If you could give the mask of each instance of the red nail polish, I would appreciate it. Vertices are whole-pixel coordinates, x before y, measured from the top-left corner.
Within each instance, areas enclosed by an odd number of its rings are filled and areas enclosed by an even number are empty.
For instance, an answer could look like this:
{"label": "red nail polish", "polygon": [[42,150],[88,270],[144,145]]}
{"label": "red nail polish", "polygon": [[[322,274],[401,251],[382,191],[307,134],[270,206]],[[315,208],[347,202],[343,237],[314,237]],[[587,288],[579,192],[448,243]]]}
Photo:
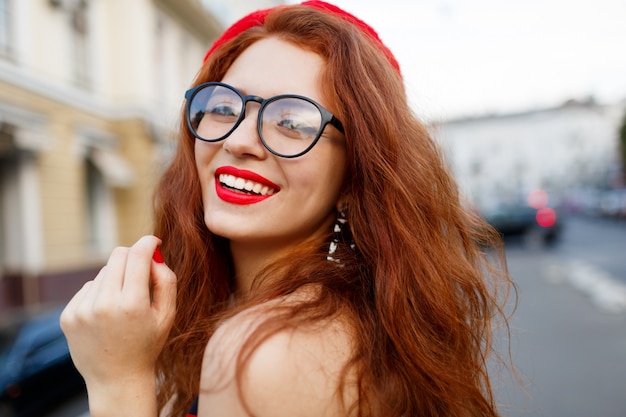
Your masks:
{"label": "red nail polish", "polygon": [[164,262],[163,259],[162,254],[159,247],[157,247],[153,255],[153,260],[158,263],[162,263]]}

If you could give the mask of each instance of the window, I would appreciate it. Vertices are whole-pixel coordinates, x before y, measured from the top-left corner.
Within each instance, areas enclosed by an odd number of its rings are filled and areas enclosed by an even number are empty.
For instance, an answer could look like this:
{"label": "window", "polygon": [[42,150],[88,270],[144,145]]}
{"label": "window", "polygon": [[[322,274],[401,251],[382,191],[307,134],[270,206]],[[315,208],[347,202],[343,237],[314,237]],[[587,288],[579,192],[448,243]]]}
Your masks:
{"label": "window", "polygon": [[13,136],[15,129],[14,125],[4,122],[0,122],[0,278],[4,273],[19,271],[22,258],[20,250],[22,246],[22,235],[20,227],[22,220],[22,212],[20,208],[19,181],[19,155],[13,144]]}
{"label": "window", "polygon": [[116,240],[116,229],[114,209],[114,202],[112,190],[107,186],[105,176],[96,165],[90,156],[85,161],[85,192],[87,213],[86,238],[90,250],[97,255],[104,255],[113,247]]}
{"label": "window", "polygon": [[12,39],[11,4],[11,0],[0,0],[0,57],[5,56],[10,56],[12,52]]}
{"label": "window", "polygon": [[80,153],[83,157],[83,206],[85,215],[84,236],[89,256],[99,260],[108,255],[117,242],[117,221],[116,190],[127,188],[134,183],[134,172],[132,166],[118,151],[119,138],[108,131],[88,126],[81,126],[75,131]]}
{"label": "window", "polygon": [[165,60],[166,36],[166,19],[162,12],[157,11],[154,24],[153,51],[153,65],[152,65],[154,77],[154,92],[158,95],[154,98],[159,102],[165,102],[165,94],[163,86],[165,85],[166,81],[165,68],[166,64]]}
{"label": "window", "polygon": [[[29,274],[37,274],[40,269],[42,260],[40,199],[38,170],[36,160],[36,153],[22,149],[16,141],[16,135],[21,134],[22,128],[6,122],[0,122],[0,277],[6,274],[16,275]],[[30,288],[24,295],[27,301],[37,301],[36,289]]]}
{"label": "window", "polygon": [[88,39],[89,31],[88,4],[86,0],[82,0],[77,2],[76,6],[71,10],[71,20],[73,44],[74,56],[74,77],[76,84],[80,87],[86,88],[90,86],[89,70],[90,68]]}

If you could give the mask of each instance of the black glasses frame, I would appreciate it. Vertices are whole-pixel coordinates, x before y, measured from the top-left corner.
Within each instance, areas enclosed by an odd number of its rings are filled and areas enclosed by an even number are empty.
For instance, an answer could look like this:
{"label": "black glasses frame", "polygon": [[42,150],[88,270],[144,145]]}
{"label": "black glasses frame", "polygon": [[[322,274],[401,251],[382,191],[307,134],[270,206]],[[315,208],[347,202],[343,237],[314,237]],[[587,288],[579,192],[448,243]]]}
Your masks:
{"label": "black glasses frame", "polygon": [[[263,145],[268,151],[277,156],[284,158],[295,158],[303,155],[312,149],[318,141],[327,125],[330,124],[343,134],[344,130],[342,123],[331,113],[317,102],[307,97],[293,94],[287,94],[275,96],[265,99],[261,97],[253,95],[249,95],[245,96],[234,87],[224,83],[218,82],[205,82],[190,89],[185,92],[186,106],[186,120],[187,126],[194,137],[205,142],[215,143],[225,139],[232,134],[245,118],[245,113],[248,102],[252,101],[260,104],[257,117],[257,133]],[[306,149],[294,155],[288,155],[282,154],[274,150],[268,145],[263,137],[262,130],[263,113],[267,104],[283,98],[294,98],[303,100],[312,104],[320,111],[321,117],[320,129],[315,138]],[[238,95],[242,101],[242,110],[237,120],[231,129],[224,135],[218,138],[209,140],[200,136],[193,127],[191,121],[191,104],[195,96],[204,89],[213,86],[220,86],[229,89]]]}

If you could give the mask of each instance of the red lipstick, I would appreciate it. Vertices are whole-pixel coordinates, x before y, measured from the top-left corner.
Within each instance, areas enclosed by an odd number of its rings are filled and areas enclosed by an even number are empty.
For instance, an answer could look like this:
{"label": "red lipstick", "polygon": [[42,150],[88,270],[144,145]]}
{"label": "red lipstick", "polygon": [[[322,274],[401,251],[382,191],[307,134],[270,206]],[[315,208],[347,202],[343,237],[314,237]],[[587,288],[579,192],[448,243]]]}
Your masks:
{"label": "red lipstick", "polygon": [[[245,170],[241,170],[231,166],[223,166],[216,169],[215,176],[215,184],[217,196],[224,201],[232,204],[243,205],[255,204],[264,200],[277,193],[281,188],[269,180],[252,171]],[[223,174],[260,184],[273,190],[273,194],[269,194],[263,195],[255,193],[241,192],[234,190],[221,184],[218,177]]]}

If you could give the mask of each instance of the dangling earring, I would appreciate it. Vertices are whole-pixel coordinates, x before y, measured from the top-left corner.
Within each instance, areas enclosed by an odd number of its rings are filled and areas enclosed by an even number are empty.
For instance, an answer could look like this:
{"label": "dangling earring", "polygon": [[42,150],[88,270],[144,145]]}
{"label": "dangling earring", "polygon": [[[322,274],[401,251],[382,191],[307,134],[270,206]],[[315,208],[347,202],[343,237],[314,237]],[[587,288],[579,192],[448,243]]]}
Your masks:
{"label": "dangling earring", "polygon": [[338,212],[336,221],[334,225],[333,234],[329,247],[327,259],[329,261],[340,263],[341,259],[334,257],[340,243],[344,243],[348,245],[351,250],[355,250],[356,246],[352,239],[346,216],[345,217],[346,206],[344,205]]}

